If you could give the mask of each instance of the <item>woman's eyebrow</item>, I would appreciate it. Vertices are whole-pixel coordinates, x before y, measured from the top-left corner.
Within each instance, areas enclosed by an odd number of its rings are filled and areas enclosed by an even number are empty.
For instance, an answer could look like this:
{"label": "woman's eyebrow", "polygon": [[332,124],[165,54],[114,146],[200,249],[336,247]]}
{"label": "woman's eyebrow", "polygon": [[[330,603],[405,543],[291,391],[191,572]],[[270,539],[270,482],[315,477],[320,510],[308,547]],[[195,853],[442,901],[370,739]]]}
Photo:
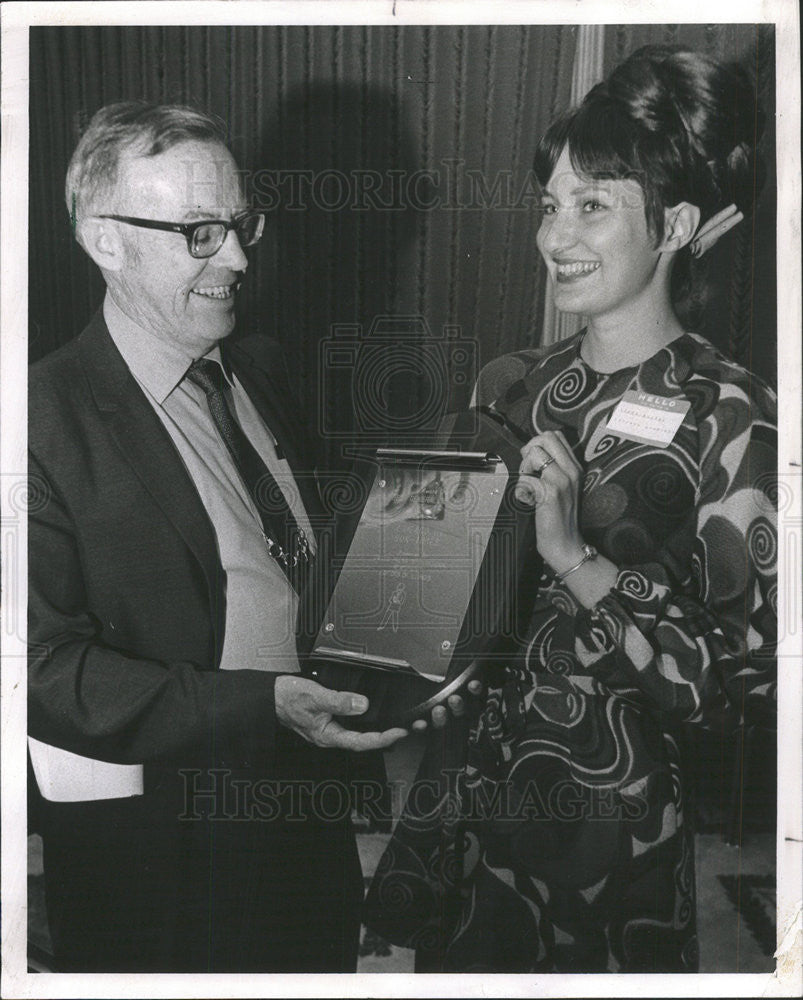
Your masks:
{"label": "woman's eyebrow", "polygon": [[[607,181],[603,179],[592,179],[578,185],[566,193],[569,196],[575,196],[584,194],[590,192],[600,192],[600,190],[607,191]],[[556,195],[547,187],[543,187],[541,193],[541,197],[547,197],[556,200]]]}

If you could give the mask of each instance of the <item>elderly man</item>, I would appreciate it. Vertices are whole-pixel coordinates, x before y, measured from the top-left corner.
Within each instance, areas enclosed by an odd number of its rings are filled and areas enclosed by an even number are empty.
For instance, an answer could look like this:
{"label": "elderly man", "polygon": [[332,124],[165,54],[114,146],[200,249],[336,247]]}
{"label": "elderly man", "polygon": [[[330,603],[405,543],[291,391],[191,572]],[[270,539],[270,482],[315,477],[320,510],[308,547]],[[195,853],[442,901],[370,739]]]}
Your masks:
{"label": "elderly man", "polygon": [[365,711],[365,698],[327,690],[298,675],[294,621],[321,514],[310,469],[314,450],[286,393],[282,356],[276,345],[256,336],[228,345],[238,288],[248,263],[243,249],[259,241],[265,218],[246,209],[235,163],[214,120],[189,108],[124,103],[100,109],[79,143],[67,173],[67,199],[74,235],[102,273],[108,288],[102,308],[79,337],[32,367],[30,378],[30,476],[42,501],[29,523],[29,718],[32,760],[43,799],[41,815],[48,914],[59,968],[84,971],[347,971],[355,969],[362,881],[347,808],[315,798],[322,778],[346,780],[346,752],[386,748],[404,731],[360,734],[343,729],[332,717]]}

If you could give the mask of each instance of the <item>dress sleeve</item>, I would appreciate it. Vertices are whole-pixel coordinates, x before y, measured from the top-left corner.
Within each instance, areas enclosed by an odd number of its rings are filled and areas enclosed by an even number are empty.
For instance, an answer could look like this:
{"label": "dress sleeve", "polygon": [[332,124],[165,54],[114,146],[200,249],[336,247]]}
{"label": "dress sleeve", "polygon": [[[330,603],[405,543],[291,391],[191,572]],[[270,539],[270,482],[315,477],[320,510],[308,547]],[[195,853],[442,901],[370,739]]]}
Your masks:
{"label": "dress sleeve", "polygon": [[767,722],[774,714],[776,691],[776,573],[777,533],[775,497],[777,490],[776,454],[777,444],[775,396],[761,385],[748,396],[735,386],[723,386],[720,401],[700,426],[700,475],[695,504],[689,515],[694,536],[693,554],[687,578],[678,582],[663,560],[637,565],[620,565],[615,587],[590,610],[581,608],[576,613],[575,653],[591,674],[611,687],[632,687],[669,721],[713,724],[725,718]]}

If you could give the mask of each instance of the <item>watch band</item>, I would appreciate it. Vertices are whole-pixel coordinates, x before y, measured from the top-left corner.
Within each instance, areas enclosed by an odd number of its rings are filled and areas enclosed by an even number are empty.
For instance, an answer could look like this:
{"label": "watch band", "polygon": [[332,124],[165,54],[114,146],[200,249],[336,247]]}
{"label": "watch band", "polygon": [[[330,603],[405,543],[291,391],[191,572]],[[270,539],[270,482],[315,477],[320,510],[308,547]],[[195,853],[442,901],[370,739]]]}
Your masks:
{"label": "watch band", "polygon": [[587,543],[583,545],[583,554],[581,559],[574,565],[562,573],[555,576],[556,581],[560,582],[564,581],[566,577],[581,567],[587,562],[595,560],[598,556],[598,552],[594,546]]}

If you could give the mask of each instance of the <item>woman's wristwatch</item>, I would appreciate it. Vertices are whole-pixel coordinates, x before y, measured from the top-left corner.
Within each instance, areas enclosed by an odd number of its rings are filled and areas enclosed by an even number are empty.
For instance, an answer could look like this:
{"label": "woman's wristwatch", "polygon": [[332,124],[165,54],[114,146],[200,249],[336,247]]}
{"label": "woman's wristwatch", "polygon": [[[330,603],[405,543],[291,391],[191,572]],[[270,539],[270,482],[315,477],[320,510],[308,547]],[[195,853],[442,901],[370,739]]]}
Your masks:
{"label": "woman's wristwatch", "polygon": [[567,570],[562,573],[555,576],[556,581],[561,582],[565,580],[567,576],[574,572],[581,567],[587,562],[595,560],[599,554],[596,548],[587,543],[582,546],[583,555],[581,559]]}

